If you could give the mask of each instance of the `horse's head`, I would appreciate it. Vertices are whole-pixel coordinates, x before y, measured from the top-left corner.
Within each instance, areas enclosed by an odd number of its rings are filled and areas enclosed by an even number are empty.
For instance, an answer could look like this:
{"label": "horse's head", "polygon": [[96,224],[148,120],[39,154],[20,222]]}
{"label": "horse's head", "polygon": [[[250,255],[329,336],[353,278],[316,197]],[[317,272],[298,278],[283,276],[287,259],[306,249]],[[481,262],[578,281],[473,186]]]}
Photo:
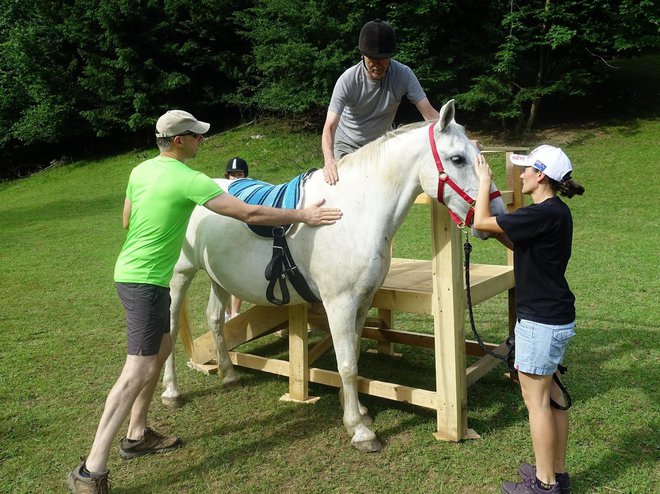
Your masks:
{"label": "horse's head", "polygon": [[[479,150],[468,138],[463,127],[454,121],[454,101],[450,100],[441,108],[438,121],[428,128],[429,151],[433,156],[433,160],[424,160],[428,164],[421,173],[420,178],[422,187],[427,194],[445,204],[455,222],[460,226],[472,226],[474,212],[473,208],[479,185],[479,181],[475,171],[475,163]],[[494,183],[491,189],[491,214],[496,215],[505,213],[505,206]],[[473,235],[483,239],[492,235],[472,229]]]}

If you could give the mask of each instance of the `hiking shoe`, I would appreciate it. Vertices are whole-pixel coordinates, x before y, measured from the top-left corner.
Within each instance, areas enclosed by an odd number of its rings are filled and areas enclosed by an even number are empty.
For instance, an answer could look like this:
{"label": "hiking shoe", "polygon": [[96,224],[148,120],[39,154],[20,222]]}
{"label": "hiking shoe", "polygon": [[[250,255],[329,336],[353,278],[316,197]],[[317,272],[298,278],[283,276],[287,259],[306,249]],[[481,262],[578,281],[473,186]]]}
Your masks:
{"label": "hiking shoe", "polygon": [[527,479],[520,483],[506,482],[503,483],[502,488],[503,493],[508,494],[560,494],[559,484],[555,483],[550,490],[544,490],[537,486],[535,478],[531,479]]}
{"label": "hiking shoe", "polygon": [[[556,473],[556,479],[559,485],[561,494],[572,494],[572,488],[569,474],[567,472],[559,474]],[[521,479],[525,480],[530,478],[535,480],[536,476],[536,466],[526,463],[522,463],[519,468],[519,474]]]}
{"label": "hiking shoe", "polygon": [[106,471],[100,474],[90,474],[90,477],[86,477],[82,475],[82,470],[85,465],[85,460],[82,459],[81,463],[68,474],[67,479],[67,485],[70,492],[74,494],[107,494],[109,491],[109,481],[108,477],[109,471]]}
{"label": "hiking shoe", "polygon": [[167,436],[159,434],[147,426],[144,431],[143,438],[138,441],[129,441],[125,435],[120,442],[120,456],[124,459],[129,459],[149,454],[165,452],[178,448],[182,445],[181,439],[175,436]]}

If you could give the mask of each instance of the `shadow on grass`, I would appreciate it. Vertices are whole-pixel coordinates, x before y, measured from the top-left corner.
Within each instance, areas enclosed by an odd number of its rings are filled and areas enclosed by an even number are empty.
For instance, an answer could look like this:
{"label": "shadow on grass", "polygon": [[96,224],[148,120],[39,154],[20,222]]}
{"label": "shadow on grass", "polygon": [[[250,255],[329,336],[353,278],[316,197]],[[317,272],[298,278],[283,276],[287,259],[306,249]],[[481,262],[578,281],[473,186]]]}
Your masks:
{"label": "shadow on grass", "polygon": [[[226,436],[230,433],[250,437],[255,429],[265,431],[256,438],[230,444],[226,443],[216,451],[209,450],[198,462],[185,466],[185,470],[173,469],[162,474],[157,481],[159,486],[174,486],[180,483],[183,478],[208,478],[219,467],[240,470],[244,464],[252,464],[255,453],[261,455],[273,450],[290,448],[298,442],[320,434],[329,428],[336,427],[337,413],[330,410],[332,404],[331,400],[323,400],[315,405],[313,412],[307,407],[288,406],[261,419],[257,419],[253,416],[248,416],[229,425],[221,425],[199,434],[187,437],[187,441],[191,443]],[[136,482],[130,488],[113,487],[113,493],[139,493],[154,492],[154,485],[148,482]],[[319,408],[321,408],[327,420],[319,420]],[[346,447],[350,448],[350,438],[346,435]]]}
{"label": "shadow on grass", "polygon": [[[583,328],[567,351],[567,364],[572,368],[564,380],[573,395],[575,406],[571,413],[576,414],[593,399],[597,400],[617,389],[635,388],[641,390],[657,403],[658,397],[655,384],[658,370],[651,365],[646,379],[640,379],[640,374],[617,366],[618,361],[627,359],[641,348],[657,348],[657,337],[650,331],[642,332],[634,337],[626,329],[608,332],[607,338],[596,338],[593,333],[603,335],[604,327],[615,325],[617,321],[590,321],[590,328]],[[203,476],[213,471],[219,461],[224,465],[239,466],[252,452],[285,448],[312,436],[320,436],[330,428],[341,427],[341,411],[337,397],[337,389],[311,383],[310,394],[322,398],[313,408],[295,407],[277,411],[262,419],[245,418],[230,426],[218,426],[189,439],[193,441],[222,436],[228,433],[261,429],[266,432],[263,436],[222,449],[221,458],[209,453],[198,463],[186,468],[185,479]],[[586,469],[574,471],[572,476],[576,492],[589,492],[612,488],[617,478],[634,477],[634,470],[652,469],[657,460],[657,445],[660,441],[656,428],[637,424],[622,432],[618,432],[610,439],[599,437],[593,439],[599,444],[606,443],[609,451],[597,463],[577,462],[589,465]],[[504,378],[505,366],[498,366],[468,389],[468,426],[486,438],[509,427],[527,423],[527,413],[517,385]],[[362,352],[360,360],[360,375],[395,382],[403,380],[410,386],[434,389],[435,370],[431,351],[406,347],[403,359]],[[360,400],[368,407],[375,422],[373,427],[385,448],[392,438],[426,424],[435,429],[436,411],[361,394]],[[288,340],[273,337],[262,344],[252,342],[250,352],[286,359]],[[255,387],[272,380],[273,376],[247,369],[240,369],[244,387]],[[386,410],[399,410],[411,415],[400,420],[394,425],[379,426],[378,416]],[[313,365],[336,371],[335,355],[330,350]],[[189,398],[222,392],[216,379],[213,384],[188,394]],[[148,484],[140,484],[128,490],[116,490],[127,493],[148,492]],[[170,473],[162,482],[176,484],[181,478],[181,473]],[[346,435],[346,450],[351,447]],[[523,455],[532,457],[531,449]]]}

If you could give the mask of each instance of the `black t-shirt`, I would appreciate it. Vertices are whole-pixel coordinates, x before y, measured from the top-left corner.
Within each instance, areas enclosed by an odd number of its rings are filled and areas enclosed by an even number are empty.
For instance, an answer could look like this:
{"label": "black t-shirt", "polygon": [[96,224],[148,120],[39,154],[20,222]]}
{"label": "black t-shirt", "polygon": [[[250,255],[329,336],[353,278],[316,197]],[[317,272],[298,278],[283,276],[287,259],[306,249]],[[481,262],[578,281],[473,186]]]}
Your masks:
{"label": "black t-shirt", "polygon": [[569,287],[565,277],[566,268],[571,255],[573,222],[569,207],[558,197],[553,197],[540,203],[521,208],[512,213],[498,216],[496,221],[514,245],[514,269],[517,317],[546,324],[569,324],[575,320],[574,296]]}

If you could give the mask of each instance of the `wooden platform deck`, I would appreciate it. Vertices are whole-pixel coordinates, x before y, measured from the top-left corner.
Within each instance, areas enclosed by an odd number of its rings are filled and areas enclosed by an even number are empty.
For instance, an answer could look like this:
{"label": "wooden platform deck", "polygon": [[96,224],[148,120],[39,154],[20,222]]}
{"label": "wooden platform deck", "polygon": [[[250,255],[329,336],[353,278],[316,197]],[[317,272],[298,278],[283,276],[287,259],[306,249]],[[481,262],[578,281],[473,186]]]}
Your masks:
{"label": "wooden platform deck", "polygon": [[[432,314],[432,302],[433,288],[432,261],[394,258],[387,276],[382,286],[374,297],[372,305],[377,308],[424,314]],[[471,296],[473,304],[477,304],[514,287],[513,266],[503,265],[471,264],[470,268]]]}

